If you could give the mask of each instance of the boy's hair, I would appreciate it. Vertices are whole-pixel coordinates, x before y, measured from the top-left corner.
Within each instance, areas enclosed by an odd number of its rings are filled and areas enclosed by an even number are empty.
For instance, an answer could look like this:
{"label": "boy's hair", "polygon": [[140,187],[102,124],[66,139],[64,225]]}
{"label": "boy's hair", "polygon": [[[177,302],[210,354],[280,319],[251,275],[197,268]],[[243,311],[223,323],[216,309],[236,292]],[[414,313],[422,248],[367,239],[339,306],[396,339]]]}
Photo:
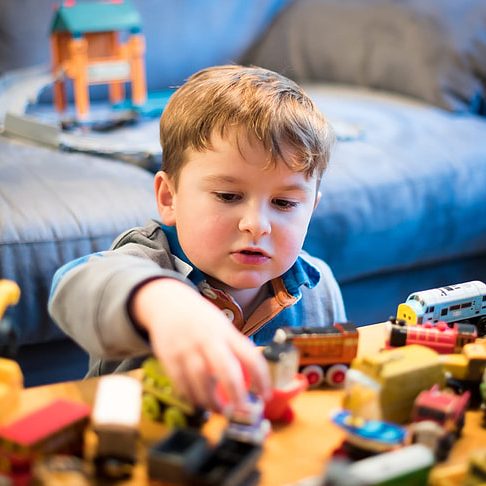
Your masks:
{"label": "boy's hair", "polygon": [[[243,128],[250,139],[254,137],[270,152],[269,164],[275,164],[280,157],[293,170],[304,173],[310,177],[316,174],[318,181],[327,167],[334,138],[333,129],[312,101],[296,83],[275,72],[257,67],[246,67],[235,65],[224,65],[201,70],[190,77],[171,97],[160,120],[160,140],[163,152],[163,170],[177,182],[179,173],[185,162],[184,151],[189,148],[198,151],[211,150],[211,136],[216,130],[224,139],[229,129]],[[291,160],[285,159],[284,154],[291,154]]]}

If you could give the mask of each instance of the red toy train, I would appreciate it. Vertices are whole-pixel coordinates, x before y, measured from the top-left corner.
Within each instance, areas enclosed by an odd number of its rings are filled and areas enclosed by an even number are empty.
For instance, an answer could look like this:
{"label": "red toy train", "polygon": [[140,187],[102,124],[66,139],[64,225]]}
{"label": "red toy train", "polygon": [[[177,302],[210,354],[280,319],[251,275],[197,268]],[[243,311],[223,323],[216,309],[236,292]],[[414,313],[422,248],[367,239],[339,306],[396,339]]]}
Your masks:
{"label": "red toy train", "polygon": [[464,345],[474,341],[477,337],[477,329],[473,324],[465,323],[455,323],[450,327],[446,322],[440,321],[436,323],[427,322],[423,324],[419,324],[412,326],[408,325],[402,320],[391,319],[388,328],[388,334],[385,347],[390,348],[414,344],[418,344],[426,346],[433,349],[441,354],[460,353]]}

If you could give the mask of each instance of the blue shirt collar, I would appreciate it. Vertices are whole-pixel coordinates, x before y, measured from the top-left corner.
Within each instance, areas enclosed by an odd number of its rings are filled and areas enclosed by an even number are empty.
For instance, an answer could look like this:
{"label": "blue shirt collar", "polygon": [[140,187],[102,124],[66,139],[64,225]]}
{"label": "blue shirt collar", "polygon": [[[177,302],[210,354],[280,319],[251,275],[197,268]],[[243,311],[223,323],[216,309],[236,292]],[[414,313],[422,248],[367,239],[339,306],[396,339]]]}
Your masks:
{"label": "blue shirt collar", "polygon": [[[290,269],[282,275],[282,279],[287,290],[291,295],[296,296],[300,295],[300,287],[304,285],[309,288],[315,287],[318,283],[320,279],[320,272],[316,266],[306,259],[306,254],[302,253]],[[171,252],[175,256],[190,266],[192,269],[188,277],[196,286],[207,278],[206,274],[193,265],[182,249],[179,242],[175,226],[167,226],[162,224],[161,226],[167,238]]]}

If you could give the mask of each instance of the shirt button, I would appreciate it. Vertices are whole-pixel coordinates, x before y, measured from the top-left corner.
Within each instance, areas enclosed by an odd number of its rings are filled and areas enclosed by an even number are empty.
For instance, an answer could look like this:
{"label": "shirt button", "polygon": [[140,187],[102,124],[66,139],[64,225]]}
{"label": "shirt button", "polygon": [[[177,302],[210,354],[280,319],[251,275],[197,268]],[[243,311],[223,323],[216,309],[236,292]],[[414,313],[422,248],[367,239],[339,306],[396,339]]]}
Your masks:
{"label": "shirt button", "polygon": [[207,287],[203,287],[201,291],[204,296],[210,299],[215,300],[217,299],[217,295],[216,294],[211,288]]}
{"label": "shirt button", "polygon": [[227,309],[223,309],[223,312],[231,322],[233,322],[235,317],[233,311],[230,311],[232,310],[225,308]]}

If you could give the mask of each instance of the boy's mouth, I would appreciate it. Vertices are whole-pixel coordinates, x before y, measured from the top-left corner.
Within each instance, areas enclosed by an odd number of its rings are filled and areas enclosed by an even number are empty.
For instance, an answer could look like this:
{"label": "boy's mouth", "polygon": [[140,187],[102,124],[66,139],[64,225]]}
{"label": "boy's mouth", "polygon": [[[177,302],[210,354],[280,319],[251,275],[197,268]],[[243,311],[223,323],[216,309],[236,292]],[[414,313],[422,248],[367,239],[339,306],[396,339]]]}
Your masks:
{"label": "boy's mouth", "polygon": [[246,255],[255,256],[270,257],[267,253],[262,250],[258,248],[248,248],[237,251],[237,252]]}
{"label": "boy's mouth", "polygon": [[261,265],[266,263],[271,257],[264,251],[258,248],[244,248],[233,253],[233,257],[238,263],[246,265]]}

